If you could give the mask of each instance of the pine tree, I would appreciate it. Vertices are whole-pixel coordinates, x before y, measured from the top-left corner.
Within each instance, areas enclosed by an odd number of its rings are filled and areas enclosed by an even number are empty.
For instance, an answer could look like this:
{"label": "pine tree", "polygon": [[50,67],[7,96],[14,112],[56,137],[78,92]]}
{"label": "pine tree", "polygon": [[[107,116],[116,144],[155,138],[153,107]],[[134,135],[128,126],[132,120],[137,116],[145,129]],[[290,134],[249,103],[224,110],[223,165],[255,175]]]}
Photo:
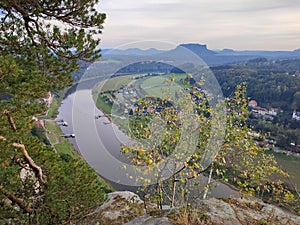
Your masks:
{"label": "pine tree", "polygon": [[6,0],[0,2],[0,94],[0,222],[20,224],[60,224],[69,222],[81,216],[85,210],[97,204],[105,199],[105,192],[110,189],[82,159],[71,159],[68,163],[62,159],[30,133],[33,123],[32,117],[42,115],[45,111],[47,106],[40,99],[45,97],[47,92],[63,88],[71,84],[71,73],[78,69],[78,60],[91,61],[98,59],[100,55],[97,47],[100,42],[100,36],[105,15],[94,10],[98,0]]}

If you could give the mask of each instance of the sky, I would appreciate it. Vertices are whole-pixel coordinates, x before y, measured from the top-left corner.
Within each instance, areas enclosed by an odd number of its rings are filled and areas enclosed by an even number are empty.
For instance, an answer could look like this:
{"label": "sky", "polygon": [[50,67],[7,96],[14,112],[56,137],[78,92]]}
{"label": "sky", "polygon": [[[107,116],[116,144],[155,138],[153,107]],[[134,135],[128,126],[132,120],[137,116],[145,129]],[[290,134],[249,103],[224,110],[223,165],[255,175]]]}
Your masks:
{"label": "sky", "polygon": [[187,43],[192,43],[207,44],[209,49],[222,49],[226,48],[238,50],[291,50],[300,49],[300,0],[100,0],[100,4],[97,7],[99,11],[106,13],[107,17],[104,27],[102,38],[102,48],[115,48],[119,46],[134,42],[152,41],[167,42],[176,44]]}

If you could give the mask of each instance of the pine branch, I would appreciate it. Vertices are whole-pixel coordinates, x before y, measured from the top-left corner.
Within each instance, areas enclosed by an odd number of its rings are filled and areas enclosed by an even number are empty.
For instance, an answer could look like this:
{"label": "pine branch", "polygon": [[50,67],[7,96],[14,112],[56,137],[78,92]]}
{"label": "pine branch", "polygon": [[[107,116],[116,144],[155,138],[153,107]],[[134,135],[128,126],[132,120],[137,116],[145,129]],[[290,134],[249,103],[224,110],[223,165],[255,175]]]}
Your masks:
{"label": "pine branch", "polygon": [[3,187],[1,183],[0,184],[0,190],[3,194],[5,196],[9,199],[14,203],[15,203],[23,210],[27,213],[33,213],[34,211],[34,209],[26,206],[26,203],[22,200],[18,198],[13,194],[9,193],[9,191],[8,191]]}
{"label": "pine branch", "polygon": [[[27,151],[24,145],[23,144],[15,143],[12,145],[16,148],[21,148],[23,154],[26,160],[32,168],[36,170],[38,172],[38,176],[40,180],[42,183],[46,183],[46,182],[43,177],[43,172],[40,166],[36,165],[34,161],[30,156]],[[9,112],[10,111],[4,110],[4,113],[7,117],[13,131],[17,131],[17,129],[13,119]],[[1,137],[0,139],[1,141]]]}
{"label": "pine branch", "polygon": [[14,155],[13,161],[21,166],[22,168],[26,168],[26,166],[22,161],[22,159],[18,158],[15,156]]}
{"label": "pine branch", "polygon": [[39,180],[43,183],[47,183],[46,182],[43,177],[43,173],[42,168],[35,164],[35,163],[31,157],[29,155],[24,145],[22,144],[15,143],[12,145],[16,148],[21,148],[23,154],[26,160],[32,168],[36,170],[38,173]]}
{"label": "pine branch", "polygon": [[0,135],[0,140],[5,141],[7,140],[5,137],[1,136]]}
{"label": "pine branch", "polygon": [[17,130],[15,123],[11,115],[10,116],[10,112],[8,110],[4,110],[4,113],[7,117],[9,123],[13,131],[16,132]]}

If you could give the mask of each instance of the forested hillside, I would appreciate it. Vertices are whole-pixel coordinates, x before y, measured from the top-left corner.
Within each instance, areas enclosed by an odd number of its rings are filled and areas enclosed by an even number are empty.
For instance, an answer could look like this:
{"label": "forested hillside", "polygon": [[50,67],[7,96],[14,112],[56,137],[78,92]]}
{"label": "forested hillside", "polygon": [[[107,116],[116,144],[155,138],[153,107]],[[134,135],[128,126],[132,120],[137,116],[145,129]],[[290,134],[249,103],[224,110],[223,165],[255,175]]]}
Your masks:
{"label": "forested hillside", "polygon": [[255,99],[259,104],[260,106],[267,107],[276,107],[286,111],[290,111],[290,115],[294,109],[300,110],[300,59],[282,60],[273,60],[269,61],[266,59],[262,58],[260,59],[252,60],[245,64],[227,65],[211,68],[220,84],[225,95],[228,96],[232,93],[236,85],[242,82],[247,82],[247,94],[251,99]]}
{"label": "forested hillside", "polygon": [[220,84],[220,85],[225,96],[231,96],[236,85],[246,81],[247,85],[247,96],[251,99],[256,101],[260,107],[263,107],[267,109],[274,108],[278,111],[276,116],[258,116],[254,114],[250,114],[249,121],[249,125],[255,128],[256,131],[265,133],[269,133],[269,138],[274,141],[277,147],[295,152],[299,152],[300,136],[300,121],[296,121],[292,119],[293,110],[300,111],[300,59],[276,60],[268,60],[264,58],[257,58],[246,63],[240,64],[219,66],[211,68]]}

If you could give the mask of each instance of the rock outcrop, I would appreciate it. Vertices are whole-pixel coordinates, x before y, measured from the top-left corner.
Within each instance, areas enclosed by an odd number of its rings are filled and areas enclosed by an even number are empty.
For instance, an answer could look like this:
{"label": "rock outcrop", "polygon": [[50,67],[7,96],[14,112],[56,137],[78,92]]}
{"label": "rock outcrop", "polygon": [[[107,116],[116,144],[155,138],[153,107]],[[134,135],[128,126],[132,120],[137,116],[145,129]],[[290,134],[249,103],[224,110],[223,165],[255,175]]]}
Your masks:
{"label": "rock outcrop", "polygon": [[79,225],[107,225],[105,224],[114,225],[120,225],[132,220],[136,217],[146,214],[144,207],[143,201],[139,197],[139,196],[134,193],[127,191],[121,191],[119,192],[113,192],[108,194],[109,201],[105,203],[98,208],[93,212],[87,215],[81,220],[74,224]]}
{"label": "rock outcrop", "polygon": [[146,215],[138,217],[131,221],[123,225],[173,225],[173,223],[171,223],[167,217],[157,217]]}
{"label": "rock outcrop", "polygon": [[270,224],[283,225],[287,224],[292,225],[300,225],[300,217],[289,213],[273,205],[262,203],[264,202],[256,202],[248,200],[240,199],[228,199],[222,200],[211,198],[212,199],[202,200],[199,203],[199,207],[209,218],[213,224],[232,225],[250,225]]}
{"label": "rock outcrop", "polygon": [[[211,198],[204,200],[200,200],[194,207],[197,211],[201,213],[203,220],[200,218],[196,224],[215,225],[259,225],[264,224],[269,225],[273,224],[280,225],[300,225],[300,217],[292,214],[273,205],[267,204],[260,201],[254,201],[242,199],[219,199]],[[180,223],[180,219],[184,220],[186,215],[180,215],[180,209],[171,210],[165,209],[162,214],[154,215],[155,214],[147,215],[143,202],[138,195],[128,191],[123,192],[114,192],[109,194],[109,201],[101,206],[81,220],[76,223],[76,225],[83,225],[87,224],[92,225],[103,225],[107,224],[112,225],[118,225],[122,224],[129,225],[173,225],[187,224],[185,223]]]}

